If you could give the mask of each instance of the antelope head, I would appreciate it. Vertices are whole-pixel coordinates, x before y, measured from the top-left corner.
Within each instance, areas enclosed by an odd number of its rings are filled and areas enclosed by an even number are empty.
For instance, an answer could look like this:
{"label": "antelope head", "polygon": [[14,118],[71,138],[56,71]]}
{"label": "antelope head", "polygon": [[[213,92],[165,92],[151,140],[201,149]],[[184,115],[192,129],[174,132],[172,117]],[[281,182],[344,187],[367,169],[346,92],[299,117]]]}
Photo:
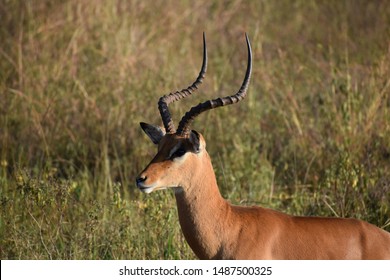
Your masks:
{"label": "antelope head", "polygon": [[190,129],[191,124],[198,115],[208,110],[236,103],[245,98],[251,74],[252,66],[252,54],[249,40],[246,34],[246,40],[248,52],[248,59],[246,73],[244,80],[238,92],[233,95],[215,99],[208,100],[193,107],[182,117],[176,130],[168,108],[169,104],[184,98],[196,91],[203,80],[207,69],[207,52],[205,36],[203,33],[203,62],[199,75],[193,84],[183,90],[168,94],[163,96],[159,99],[158,106],[164,127],[164,129],[154,125],[144,123],[140,123],[141,127],[154,144],[158,145],[158,151],[156,155],[143,171],[139,175],[136,179],[137,188],[146,193],[161,189],[170,188],[180,189],[190,187],[192,179],[195,175],[206,176],[203,171],[205,166],[211,166],[210,159],[205,149],[206,145],[205,141],[202,135],[194,130]]}

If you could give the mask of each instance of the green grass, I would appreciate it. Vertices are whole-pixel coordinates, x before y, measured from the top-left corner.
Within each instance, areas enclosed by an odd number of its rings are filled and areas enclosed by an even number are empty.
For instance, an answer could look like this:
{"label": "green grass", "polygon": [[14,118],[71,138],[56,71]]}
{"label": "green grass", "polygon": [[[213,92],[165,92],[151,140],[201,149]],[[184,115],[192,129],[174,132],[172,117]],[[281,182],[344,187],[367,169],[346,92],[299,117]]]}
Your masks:
{"label": "green grass", "polygon": [[208,73],[199,93],[170,107],[176,122],[192,105],[209,98],[235,93],[241,84],[246,68],[245,31],[249,34],[254,54],[253,71],[248,97],[242,103],[206,113],[196,120],[193,127],[205,136],[222,195],[235,204],[264,206],[299,215],[354,217],[366,220],[390,231],[390,4],[385,1],[153,1],[32,1],[2,0],[0,7],[0,259],[195,259],[180,231],[173,192],[165,191],[144,195],[135,188],[134,179],[150,160],[156,150],[139,128],[139,121],[161,124],[157,108],[158,97],[189,85],[197,75],[202,61],[202,32],[206,31],[209,58]]}

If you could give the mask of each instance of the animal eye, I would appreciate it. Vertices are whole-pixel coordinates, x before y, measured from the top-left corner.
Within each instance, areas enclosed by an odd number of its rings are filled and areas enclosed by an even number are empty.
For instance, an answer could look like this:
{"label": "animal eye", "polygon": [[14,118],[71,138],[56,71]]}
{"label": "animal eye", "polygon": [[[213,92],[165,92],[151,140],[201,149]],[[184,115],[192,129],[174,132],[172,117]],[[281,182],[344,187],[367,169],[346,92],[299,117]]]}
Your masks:
{"label": "animal eye", "polygon": [[178,157],[179,157],[183,156],[186,152],[187,151],[183,148],[180,148],[178,149],[172,154],[171,159]]}

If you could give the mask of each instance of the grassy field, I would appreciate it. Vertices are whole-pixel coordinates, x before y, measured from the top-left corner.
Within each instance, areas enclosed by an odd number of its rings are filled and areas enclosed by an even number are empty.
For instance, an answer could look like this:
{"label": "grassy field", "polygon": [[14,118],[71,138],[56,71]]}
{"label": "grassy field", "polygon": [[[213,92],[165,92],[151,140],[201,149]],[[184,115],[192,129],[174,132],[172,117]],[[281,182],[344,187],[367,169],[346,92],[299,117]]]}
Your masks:
{"label": "grassy field", "polygon": [[202,59],[202,31],[207,35],[209,63],[205,82],[197,94],[170,107],[176,121],[193,105],[206,99],[235,93],[241,84],[246,68],[245,31],[250,36],[253,50],[253,73],[247,99],[239,104],[206,113],[196,120],[193,127],[205,136],[222,195],[234,204],[259,205],[298,215],[353,217],[366,220],[390,232],[390,4],[386,1],[160,1],[0,0],[0,259],[195,259],[180,231],[173,192],[165,191],[144,195],[136,189],[134,182],[136,176],[152,158],[156,150],[138,126],[140,121],[161,124],[157,108],[159,96],[192,84],[199,71]]}

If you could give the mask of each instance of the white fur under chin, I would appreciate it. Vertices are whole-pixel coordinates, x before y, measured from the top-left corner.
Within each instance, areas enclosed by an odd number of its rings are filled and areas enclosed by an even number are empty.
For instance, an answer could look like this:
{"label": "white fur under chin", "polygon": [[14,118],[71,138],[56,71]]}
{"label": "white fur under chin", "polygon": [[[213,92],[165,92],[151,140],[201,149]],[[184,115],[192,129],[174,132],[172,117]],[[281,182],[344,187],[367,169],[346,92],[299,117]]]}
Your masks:
{"label": "white fur under chin", "polygon": [[144,193],[149,194],[155,189],[152,187],[148,188],[146,188],[140,190]]}

